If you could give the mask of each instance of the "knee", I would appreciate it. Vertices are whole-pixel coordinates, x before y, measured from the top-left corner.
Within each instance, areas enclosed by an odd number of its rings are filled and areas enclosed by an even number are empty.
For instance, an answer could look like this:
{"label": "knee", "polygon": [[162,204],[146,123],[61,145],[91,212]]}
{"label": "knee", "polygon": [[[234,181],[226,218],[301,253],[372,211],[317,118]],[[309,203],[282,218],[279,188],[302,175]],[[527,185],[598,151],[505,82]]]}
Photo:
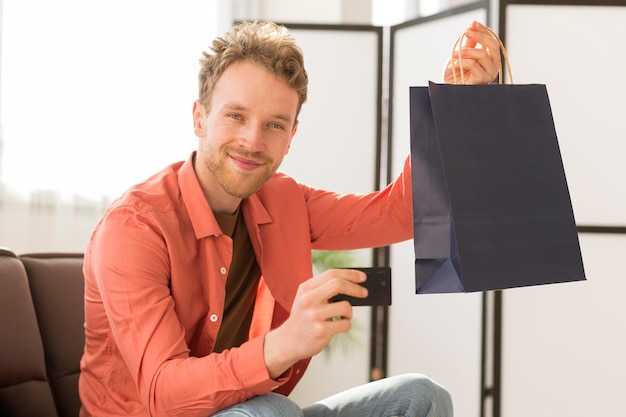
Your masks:
{"label": "knee", "polygon": [[255,398],[259,401],[259,411],[264,410],[257,415],[264,416],[291,417],[303,416],[302,409],[293,401],[283,395],[275,393],[269,393]]}
{"label": "knee", "polygon": [[422,411],[419,415],[450,417],[453,415],[453,408],[451,395],[445,388],[428,377],[421,374],[405,374],[397,377],[401,381],[400,385],[404,387],[406,394],[416,402],[418,407]]}
{"label": "knee", "polygon": [[254,397],[242,403],[229,407],[214,415],[216,417],[253,417],[262,416],[285,417],[302,417],[303,413],[300,407],[294,402],[288,398],[282,395],[274,393],[270,393]]}

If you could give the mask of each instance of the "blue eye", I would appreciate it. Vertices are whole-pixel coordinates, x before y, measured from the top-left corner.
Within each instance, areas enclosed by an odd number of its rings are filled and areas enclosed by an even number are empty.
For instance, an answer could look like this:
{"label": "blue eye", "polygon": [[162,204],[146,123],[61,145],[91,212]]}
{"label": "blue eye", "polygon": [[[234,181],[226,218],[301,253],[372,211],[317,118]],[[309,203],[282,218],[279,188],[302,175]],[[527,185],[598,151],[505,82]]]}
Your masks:
{"label": "blue eye", "polygon": [[268,125],[272,128],[277,129],[281,129],[284,127],[280,124],[276,123],[271,123]]}

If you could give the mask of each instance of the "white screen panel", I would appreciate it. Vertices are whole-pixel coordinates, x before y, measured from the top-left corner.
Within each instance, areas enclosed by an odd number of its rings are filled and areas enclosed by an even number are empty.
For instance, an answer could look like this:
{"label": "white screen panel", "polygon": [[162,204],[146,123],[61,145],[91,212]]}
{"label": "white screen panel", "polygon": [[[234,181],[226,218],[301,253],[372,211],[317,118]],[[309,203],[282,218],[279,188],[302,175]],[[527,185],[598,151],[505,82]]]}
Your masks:
{"label": "white screen panel", "polygon": [[[391,375],[412,372],[424,373],[444,385],[452,395],[456,414],[468,417],[477,417],[480,411],[481,294],[466,294],[415,295],[413,241],[408,241],[391,247],[391,264],[393,272],[393,304],[390,309],[388,369]],[[430,81],[441,82],[444,64],[456,40],[473,20],[486,21],[486,10],[482,8],[393,30],[394,53],[392,59],[393,70],[392,115],[393,153],[392,172],[399,173],[410,149],[409,134],[409,86],[425,86]]]}
{"label": "white screen panel", "polygon": [[[626,56],[621,52],[626,34],[626,7],[613,6],[565,6],[509,5],[506,10],[506,46],[510,58],[515,84],[534,83],[546,84],[551,103],[577,224],[626,226],[626,187],[623,182],[626,177],[626,126],[623,121],[626,114],[626,79],[623,75],[626,67]],[[531,21],[533,30],[528,30]]]}
{"label": "white screen panel", "polygon": [[[502,416],[553,416],[626,415],[625,383],[626,313],[623,297],[626,287],[626,235],[581,234],[580,241],[587,278],[585,282],[510,290],[504,293],[503,337]],[[626,175],[624,163],[626,131],[622,121],[626,107],[626,80],[621,74],[626,58],[620,54],[626,34],[626,6],[509,5],[506,9],[506,42],[516,83],[535,83],[546,84],[550,98],[577,223],[581,225],[626,226],[626,192],[622,182]],[[528,31],[528,21],[537,29]]]}
{"label": "white screen panel", "polygon": [[576,417],[599,416],[626,416],[626,380],[626,362],[623,357],[626,350],[626,307],[624,300],[626,289],[626,235],[603,235],[581,234],[580,239],[588,281],[506,290],[503,294],[503,346],[502,415],[509,417],[537,416],[542,417],[561,416]]}
{"label": "white screen panel", "polygon": [[305,64],[309,77],[308,101],[304,104],[300,116],[300,123],[289,153],[281,166],[281,170],[312,186],[340,192],[368,192],[374,190],[376,153],[378,100],[378,33],[371,31],[292,29],[292,33],[305,53]]}
{"label": "white screen panel", "polygon": [[[303,106],[299,119],[300,123],[289,152],[279,169],[300,181],[315,187],[341,192],[369,192],[375,190],[375,166],[378,129],[377,122],[378,107],[379,59],[378,45],[379,33],[373,30],[326,29],[300,26],[289,30],[305,53],[305,64],[309,77],[308,100]],[[348,352],[335,348],[330,355],[323,353],[315,357],[302,380],[291,395],[292,399],[302,406],[369,381],[369,369],[370,309],[366,307],[355,308],[354,329],[351,334],[357,339]],[[360,266],[370,266],[372,261],[371,249],[354,252]]]}

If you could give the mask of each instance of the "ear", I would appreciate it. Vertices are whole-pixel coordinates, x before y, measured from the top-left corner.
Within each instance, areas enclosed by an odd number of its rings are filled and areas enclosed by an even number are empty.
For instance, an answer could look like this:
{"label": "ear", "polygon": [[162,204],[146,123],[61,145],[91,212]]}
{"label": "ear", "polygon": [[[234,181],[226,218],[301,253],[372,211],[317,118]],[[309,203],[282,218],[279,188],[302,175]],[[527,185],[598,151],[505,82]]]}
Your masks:
{"label": "ear", "polygon": [[203,104],[198,100],[196,100],[193,105],[193,122],[195,135],[199,137],[204,137],[205,135],[206,110]]}

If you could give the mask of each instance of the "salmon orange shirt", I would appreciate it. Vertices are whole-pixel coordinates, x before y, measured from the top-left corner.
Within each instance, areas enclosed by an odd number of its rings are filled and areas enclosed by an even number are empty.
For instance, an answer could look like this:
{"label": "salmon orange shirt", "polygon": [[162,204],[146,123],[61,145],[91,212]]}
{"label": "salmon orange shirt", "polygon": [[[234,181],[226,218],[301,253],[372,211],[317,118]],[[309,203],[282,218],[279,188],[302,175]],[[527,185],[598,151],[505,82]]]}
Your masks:
{"label": "salmon orange shirt", "polygon": [[192,155],[186,161],[173,164],[142,183],[130,189],[110,206],[94,230],[85,253],[85,346],[79,383],[83,416],[119,415],[130,416],[207,416],[235,403],[272,391],[288,394],[300,379],[309,361],[305,360],[296,364],[277,381],[269,377],[263,357],[264,334],[283,322],[288,316],[298,285],[312,275],[311,249],[340,250],[384,246],[412,238],[413,232],[409,157],[397,180],[382,191],[366,194],[341,194],[310,188],[278,172],[255,194],[242,202],[241,208],[262,276],[259,286],[248,341],[239,346],[216,354],[212,350],[221,323],[224,306],[225,284],[232,256],[232,239],[221,232],[195,175]]}

